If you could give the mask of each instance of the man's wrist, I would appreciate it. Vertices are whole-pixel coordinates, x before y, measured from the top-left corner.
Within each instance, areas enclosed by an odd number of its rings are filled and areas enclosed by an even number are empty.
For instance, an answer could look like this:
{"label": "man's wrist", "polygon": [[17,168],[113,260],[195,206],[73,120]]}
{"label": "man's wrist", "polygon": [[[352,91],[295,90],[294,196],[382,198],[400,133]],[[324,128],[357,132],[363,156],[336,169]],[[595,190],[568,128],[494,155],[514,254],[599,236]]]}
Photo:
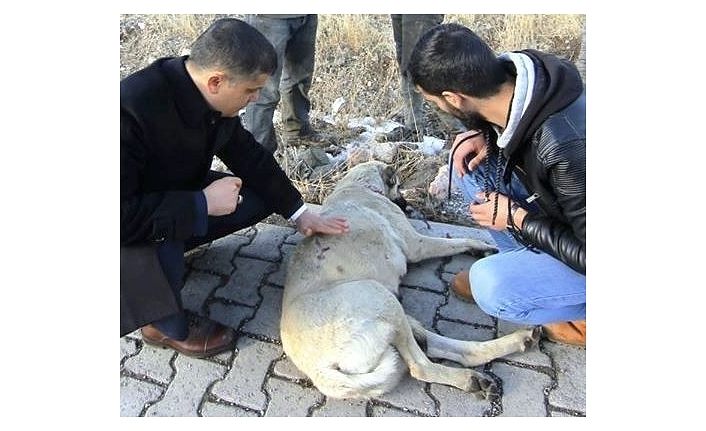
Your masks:
{"label": "man's wrist", "polygon": [[295,222],[295,224],[297,220],[307,209],[306,204],[304,204],[296,211],[290,216],[288,220],[291,222]]}
{"label": "man's wrist", "polygon": [[516,231],[521,232],[524,219],[527,213],[527,211],[516,203],[517,202],[512,202],[511,206],[511,210],[510,214],[512,226]]}

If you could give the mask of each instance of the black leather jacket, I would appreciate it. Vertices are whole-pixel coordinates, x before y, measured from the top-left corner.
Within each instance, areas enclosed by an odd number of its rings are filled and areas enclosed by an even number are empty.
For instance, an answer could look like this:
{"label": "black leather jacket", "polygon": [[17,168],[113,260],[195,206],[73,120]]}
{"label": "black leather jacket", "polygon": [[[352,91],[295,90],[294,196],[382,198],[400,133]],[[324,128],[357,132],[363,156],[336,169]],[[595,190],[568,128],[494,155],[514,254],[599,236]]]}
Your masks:
{"label": "black leather jacket", "polygon": [[580,97],[561,110],[549,116],[531,136],[530,140],[518,149],[512,158],[516,161],[514,169],[531,195],[535,194],[539,196],[536,200],[542,210],[538,213],[531,213],[525,217],[521,233],[523,240],[552,255],[580,273],[585,274],[586,210],[585,113],[585,91]]}

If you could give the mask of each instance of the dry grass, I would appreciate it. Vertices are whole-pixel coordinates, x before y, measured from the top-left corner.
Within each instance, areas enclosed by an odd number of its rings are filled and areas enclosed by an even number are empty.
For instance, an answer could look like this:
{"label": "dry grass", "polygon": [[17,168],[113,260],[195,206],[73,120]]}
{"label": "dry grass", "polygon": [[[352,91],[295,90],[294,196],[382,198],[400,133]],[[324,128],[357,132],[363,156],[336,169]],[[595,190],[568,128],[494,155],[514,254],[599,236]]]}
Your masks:
{"label": "dry grass", "polygon": [[[312,104],[312,118],[316,119],[331,112],[332,103],[341,96],[347,100],[337,114],[339,119],[336,129],[342,140],[347,139],[345,128],[349,119],[369,116],[379,119],[390,119],[402,110],[402,105],[390,15],[337,15],[319,15],[314,79],[310,93]],[[445,15],[445,22],[457,22],[470,28],[483,37],[496,52],[532,48],[557,54],[573,61],[578,61],[585,17],[580,15],[460,15]],[[120,21],[120,78],[124,77],[163,56],[176,56],[186,54],[192,41],[215,19],[227,15],[122,15]],[[444,163],[445,155],[422,157],[415,151],[403,149],[398,152],[394,163],[398,173],[409,188],[407,198],[410,203],[417,206],[430,220],[451,221],[439,209],[439,204],[429,201],[425,188],[439,165]],[[345,165],[338,170],[319,175],[313,180],[300,173],[298,148],[287,148],[280,162],[308,202],[321,203],[346,170]],[[230,15],[241,19],[243,15]]]}
{"label": "dry grass", "polygon": [[[315,76],[310,94],[314,113],[328,113],[333,101],[344,95],[347,101],[339,111],[342,117],[364,117],[388,118],[401,109],[401,99],[399,95],[398,70],[389,15],[336,15],[319,15]],[[573,60],[578,59],[581,43],[581,33],[584,21],[584,15],[462,15],[448,14],[444,22],[457,22],[467,26],[486,39],[496,52],[526,48],[545,50]],[[187,51],[191,43],[214,19],[225,15],[121,15],[121,78],[162,56],[181,55]],[[232,15],[241,19],[243,15]]]}

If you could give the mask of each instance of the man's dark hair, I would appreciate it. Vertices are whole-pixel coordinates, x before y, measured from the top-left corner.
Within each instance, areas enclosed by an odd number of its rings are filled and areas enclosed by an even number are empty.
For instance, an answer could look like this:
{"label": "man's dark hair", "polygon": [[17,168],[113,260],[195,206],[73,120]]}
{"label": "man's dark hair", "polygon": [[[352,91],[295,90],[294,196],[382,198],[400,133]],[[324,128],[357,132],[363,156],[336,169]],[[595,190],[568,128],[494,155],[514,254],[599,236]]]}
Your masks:
{"label": "man's dark hair", "polygon": [[193,42],[189,59],[192,63],[201,68],[220,68],[232,78],[254,79],[257,75],[264,74],[272,75],[277,67],[277,55],[271,43],[256,29],[243,21],[233,18],[223,18],[215,21]]}
{"label": "man's dark hair", "polygon": [[428,30],[418,41],[412,53],[407,70],[414,84],[419,86],[428,93],[439,96],[445,91],[459,92],[473,97],[482,98],[492,96],[498,92],[502,83],[508,81],[509,75],[490,47],[471,30],[461,25],[448,23],[436,26]]}

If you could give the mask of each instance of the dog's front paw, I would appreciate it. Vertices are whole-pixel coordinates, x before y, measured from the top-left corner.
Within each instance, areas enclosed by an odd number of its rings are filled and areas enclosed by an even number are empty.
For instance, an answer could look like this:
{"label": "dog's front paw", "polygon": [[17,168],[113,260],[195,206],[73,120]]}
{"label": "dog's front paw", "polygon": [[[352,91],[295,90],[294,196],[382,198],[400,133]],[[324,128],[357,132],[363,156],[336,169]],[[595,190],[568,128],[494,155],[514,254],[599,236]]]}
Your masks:
{"label": "dog's front paw", "polygon": [[486,257],[497,253],[498,249],[494,246],[489,244],[482,241],[474,241],[469,250],[470,254],[476,257]]}
{"label": "dog's front paw", "polygon": [[495,381],[479,373],[476,373],[471,377],[468,391],[478,399],[496,400],[499,396],[499,390]]}
{"label": "dog's front paw", "polygon": [[523,347],[521,351],[527,351],[537,346],[542,335],[542,326],[535,326],[532,330],[528,330],[527,334],[523,340]]}

